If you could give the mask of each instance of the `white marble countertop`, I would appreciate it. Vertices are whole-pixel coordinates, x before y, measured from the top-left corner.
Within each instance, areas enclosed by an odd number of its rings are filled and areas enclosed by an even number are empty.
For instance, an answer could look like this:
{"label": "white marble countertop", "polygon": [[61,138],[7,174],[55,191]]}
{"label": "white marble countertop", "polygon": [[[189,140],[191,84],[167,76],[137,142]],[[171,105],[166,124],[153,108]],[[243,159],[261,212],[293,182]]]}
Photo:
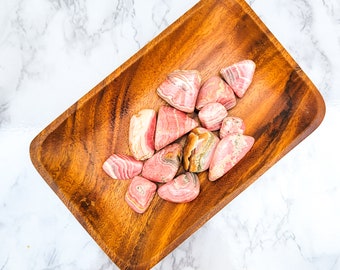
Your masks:
{"label": "white marble countertop", "polygon": [[[29,157],[29,144],[36,135],[61,113],[197,2],[193,0],[104,0],[100,1],[78,0],[1,0],[0,5],[0,252],[0,269],[118,269],[98,246],[34,169]],[[340,269],[340,167],[339,162],[340,142],[338,138],[340,111],[340,2],[336,0],[321,1],[291,0],[247,0],[254,10],[307,74],[323,95],[327,108],[326,116],[320,127],[182,244],[159,263],[154,269],[326,269],[331,270]]]}

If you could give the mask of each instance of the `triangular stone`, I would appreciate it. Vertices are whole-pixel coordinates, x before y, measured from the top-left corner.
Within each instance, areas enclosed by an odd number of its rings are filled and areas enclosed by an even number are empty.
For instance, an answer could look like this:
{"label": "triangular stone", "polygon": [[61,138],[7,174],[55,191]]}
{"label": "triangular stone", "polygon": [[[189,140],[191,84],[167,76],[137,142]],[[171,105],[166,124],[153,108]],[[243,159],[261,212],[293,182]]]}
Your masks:
{"label": "triangular stone", "polygon": [[233,90],[238,97],[241,98],[245,93],[252,81],[255,70],[256,65],[255,64],[252,60],[244,60],[227,67],[220,70],[220,73],[225,80]]}
{"label": "triangular stone", "polygon": [[155,149],[158,150],[173,142],[199,125],[195,120],[191,118],[186,114],[176,109],[169,106],[163,106],[159,109],[156,127],[155,138]]}
{"label": "triangular stone", "polygon": [[235,134],[227,134],[218,144],[213,155],[209,168],[209,180],[214,181],[221,177],[225,174],[241,160],[252,147],[254,143],[254,138],[246,135],[234,133]]}
{"label": "triangular stone", "polygon": [[167,75],[166,80],[158,87],[157,91],[158,95],[172,106],[177,109],[184,112],[191,113],[194,111],[197,97],[201,84],[201,76],[197,70],[176,70]]}

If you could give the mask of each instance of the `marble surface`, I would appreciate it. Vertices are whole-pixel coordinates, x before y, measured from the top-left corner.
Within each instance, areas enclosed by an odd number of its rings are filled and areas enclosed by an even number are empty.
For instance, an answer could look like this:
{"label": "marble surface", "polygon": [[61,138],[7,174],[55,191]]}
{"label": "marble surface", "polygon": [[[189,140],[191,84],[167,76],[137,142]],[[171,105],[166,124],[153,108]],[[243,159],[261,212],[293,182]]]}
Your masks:
{"label": "marble surface", "polygon": [[[193,0],[105,0],[99,1],[76,0],[0,0],[0,240],[0,270],[19,269],[118,269],[97,245],[43,180],[31,164],[29,156],[29,144],[36,134],[84,94],[197,2]],[[340,110],[340,2],[336,0],[321,1],[291,0],[248,0],[249,4],[312,80],[324,97],[327,108],[326,116],[321,126],[246,190],[176,249],[154,267],[154,269],[310,269],[335,270],[340,268],[340,171],[339,160],[340,142],[338,138]]]}

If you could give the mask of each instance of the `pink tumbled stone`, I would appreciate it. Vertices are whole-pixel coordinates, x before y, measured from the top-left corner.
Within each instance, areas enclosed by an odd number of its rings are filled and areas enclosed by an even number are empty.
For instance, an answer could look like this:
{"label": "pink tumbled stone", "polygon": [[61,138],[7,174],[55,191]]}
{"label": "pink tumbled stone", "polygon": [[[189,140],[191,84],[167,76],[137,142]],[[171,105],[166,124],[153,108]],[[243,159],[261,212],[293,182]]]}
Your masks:
{"label": "pink tumbled stone", "polygon": [[182,159],[182,153],[183,147],[177,143],[172,144],[165,147],[155,154],[149,159],[145,161],[142,171],[142,176],[152,181],[164,183],[172,180],[175,176],[180,166]]}
{"label": "pink tumbled stone", "polygon": [[159,196],[163,199],[171,202],[180,203],[189,202],[195,199],[198,195],[200,191],[200,183],[198,178],[196,174],[189,172],[187,172],[178,176],[173,180],[163,185],[159,188],[157,192]]}
{"label": "pink tumbled stone", "polygon": [[256,66],[254,62],[251,60],[244,60],[230,66],[220,69],[220,73],[225,80],[239,98],[243,97],[243,96],[248,88],[252,81]]}
{"label": "pink tumbled stone", "polygon": [[169,74],[163,83],[158,87],[157,92],[159,96],[170,104],[170,105],[179,110],[188,113],[194,112],[198,92],[201,85],[201,76],[197,70],[175,70]]}
{"label": "pink tumbled stone", "polygon": [[227,116],[228,112],[227,111],[223,105],[217,102],[213,102],[215,103],[209,103],[206,105],[199,111],[198,116],[202,126],[211,131],[214,131],[220,129],[223,119]]}
{"label": "pink tumbled stone", "polygon": [[196,109],[200,110],[204,106],[212,102],[216,102],[220,103],[228,110],[232,108],[236,105],[236,98],[234,93],[231,87],[223,81],[223,79],[217,76],[213,76],[208,79],[201,87],[199,91],[196,103]]}
{"label": "pink tumbled stone", "polygon": [[135,212],[140,213],[144,213],[147,209],[149,206],[156,192],[157,186],[156,184],[142,177],[138,176],[137,176],[132,179],[132,180],[127,191],[125,196],[125,200],[127,203]]}
{"label": "pink tumbled stone", "polygon": [[218,144],[216,148],[210,164],[209,171],[209,180],[214,181],[221,177],[225,174],[241,160],[252,147],[254,143],[254,138],[250,136],[239,134],[233,133],[235,134],[227,134]]}
{"label": "pink tumbled stone", "polygon": [[221,126],[219,136],[221,139],[225,137],[228,134],[236,133],[243,134],[245,130],[245,126],[244,122],[241,118],[232,116],[227,116],[229,117],[224,118]]}
{"label": "pink tumbled stone", "polygon": [[193,119],[183,112],[169,106],[162,106],[159,110],[158,115],[155,136],[155,149],[159,150],[182,136],[190,131],[194,128],[198,126],[198,123]]}
{"label": "pink tumbled stone", "polygon": [[150,158],[154,153],[155,148],[154,145],[154,141],[156,122],[156,112],[152,109],[143,109],[136,114],[132,116],[130,120],[129,135],[129,147],[132,154],[137,160],[144,160]]}
{"label": "pink tumbled stone", "polygon": [[134,157],[126,155],[120,154],[113,154],[104,162],[102,167],[105,172],[114,179],[130,179],[139,174],[142,170],[143,166],[143,162],[136,160]]}

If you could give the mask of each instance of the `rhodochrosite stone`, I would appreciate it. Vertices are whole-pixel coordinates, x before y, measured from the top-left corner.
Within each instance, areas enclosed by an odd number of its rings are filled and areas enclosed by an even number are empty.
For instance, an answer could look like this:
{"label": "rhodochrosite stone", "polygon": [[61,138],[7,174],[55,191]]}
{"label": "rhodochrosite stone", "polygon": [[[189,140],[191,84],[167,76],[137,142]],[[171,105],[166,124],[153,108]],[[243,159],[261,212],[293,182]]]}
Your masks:
{"label": "rhodochrosite stone", "polygon": [[159,196],[163,199],[171,202],[180,203],[189,202],[195,199],[198,195],[200,191],[200,183],[198,178],[196,174],[189,172],[187,172],[178,176],[173,180],[163,185],[159,188],[157,192]]}
{"label": "rhodochrosite stone", "polygon": [[145,162],[143,166],[142,172],[142,176],[150,180],[157,182],[168,182],[174,178],[178,170],[182,160],[182,147],[179,143],[174,143],[169,145],[162,149]]}
{"label": "rhodochrosite stone", "polygon": [[157,186],[156,184],[142,177],[138,176],[137,176],[132,179],[132,180],[128,188],[128,191],[126,192],[125,199],[127,203],[135,212],[139,213],[143,213],[146,211],[150,204],[156,192]]}
{"label": "rhodochrosite stone", "polygon": [[105,172],[110,176],[115,179],[130,179],[135,176],[139,174],[142,170],[143,164],[143,162],[136,160],[134,157],[126,155],[118,154],[113,154],[104,162],[102,167]]}
{"label": "rhodochrosite stone", "polygon": [[186,144],[183,151],[183,165],[185,170],[192,172],[200,172],[204,171],[208,169],[214,152],[217,145],[219,141],[218,137],[208,130],[201,127],[197,127],[190,132],[188,136]]}
{"label": "rhodochrosite stone", "polygon": [[143,109],[136,114],[132,116],[130,120],[129,135],[129,147],[132,154],[137,160],[144,160],[150,158],[154,153],[155,148],[154,147],[154,138],[156,123],[156,112],[152,109]]}
{"label": "rhodochrosite stone", "polygon": [[197,70],[176,70],[167,75],[166,80],[158,87],[157,92],[160,97],[166,101],[171,105],[179,110],[189,113],[193,112],[195,107],[197,96],[201,83],[201,76]]}
{"label": "rhodochrosite stone", "polygon": [[236,104],[236,99],[235,95],[233,91],[223,80],[223,79],[217,76],[213,76],[208,79],[202,86],[199,91],[197,98],[196,105],[196,109],[200,110],[204,106],[212,102],[217,102],[222,104],[227,110],[233,108]]}
{"label": "rhodochrosite stone", "polygon": [[244,122],[241,118],[232,116],[227,116],[229,117],[224,118],[219,132],[219,136],[221,139],[225,137],[228,134],[236,133],[243,134],[245,130],[245,126]]}
{"label": "rhodochrosite stone", "polygon": [[218,144],[213,155],[210,165],[209,170],[209,180],[214,181],[221,177],[225,174],[242,159],[251,148],[254,143],[254,137],[248,136],[241,134],[227,134]]}
{"label": "rhodochrosite stone", "polygon": [[155,136],[155,149],[158,150],[173,142],[199,125],[195,120],[191,118],[186,114],[176,109],[169,106],[162,106],[159,110],[158,115]]}
{"label": "rhodochrosite stone", "polygon": [[233,90],[237,96],[241,98],[245,93],[252,81],[252,80],[255,70],[256,65],[255,64],[252,60],[244,60],[227,67],[220,70],[220,73],[225,80]]}
{"label": "rhodochrosite stone", "polygon": [[222,104],[215,102],[206,104],[200,111],[199,110],[198,116],[201,123],[203,127],[211,131],[215,131],[220,129],[223,120],[228,114],[227,110],[225,108]]}

